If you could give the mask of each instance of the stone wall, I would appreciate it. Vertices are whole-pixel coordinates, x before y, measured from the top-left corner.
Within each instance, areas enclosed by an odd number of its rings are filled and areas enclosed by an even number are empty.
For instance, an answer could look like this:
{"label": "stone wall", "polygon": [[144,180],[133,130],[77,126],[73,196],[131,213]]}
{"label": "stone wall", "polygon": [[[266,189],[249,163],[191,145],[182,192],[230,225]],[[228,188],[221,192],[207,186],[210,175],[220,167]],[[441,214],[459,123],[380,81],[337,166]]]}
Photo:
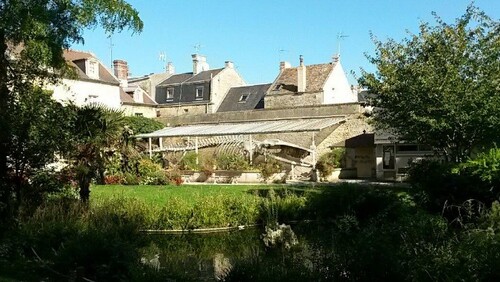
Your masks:
{"label": "stone wall", "polygon": [[269,109],[282,108],[291,107],[296,107],[297,105],[304,106],[321,105],[323,98],[323,92],[317,92],[309,93],[305,93],[293,94],[270,94],[265,96],[264,108]]}
{"label": "stone wall", "polygon": [[241,86],[245,85],[245,82],[241,76],[236,72],[236,70],[230,67],[227,67],[219,73],[211,82],[211,95],[210,99],[214,106],[212,108],[212,113],[216,112],[224,99],[230,88],[235,87]]}
{"label": "stone wall", "polygon": [[169,123],[164,121],[169,121],[173,119],[183,119],[187,118],[188,119],[193,116],[209,116],[210,111],[212,110],[212,104],[175,104],[173,105],[157,105],[157,109],[159,110],[160,118],[158,119],[166,124]]}
{"label": "stone wall", "polygon": [[338,115],[348,115],[361,113],[363,109],[362,105],[358,103],[349,103],[345,104],[325,105],[293,107],[274,109],[263,109],[246,111],[230,112],[221,112],[210,114],[193,114],[194,110],[191,110],[187,113],[182,109],[186,106],[169,106],[171,109],[163,105],[158,105],[161,115],[158,120],[169,126],[208,123],[217,123],[260,120],[271,120],[291,118],[310,117],[324,117]]}
{"label": "stone wall", "polygon": [[128,104],[123,103],[120,108],[126,116],[132,116],[141,115],[148,118],[156,118],[157,116],[156,110],[157,110],[155,105],[137,104]]}

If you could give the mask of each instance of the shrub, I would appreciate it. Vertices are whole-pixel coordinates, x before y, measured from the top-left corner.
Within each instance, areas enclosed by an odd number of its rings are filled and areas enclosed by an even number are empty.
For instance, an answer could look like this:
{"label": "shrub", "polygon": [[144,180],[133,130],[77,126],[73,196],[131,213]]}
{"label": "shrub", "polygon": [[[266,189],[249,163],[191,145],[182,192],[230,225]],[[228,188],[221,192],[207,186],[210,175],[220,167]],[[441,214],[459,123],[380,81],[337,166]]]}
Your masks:
{"label": "shrub", "polygon": [[170,183],[173,183],[178,186],[182,184],[184,181],[180,170],[175,168],[173,168],[166,171],[166,175]]}
{"label": "shrub", "polygon": [[124,176],[123,184],[128,185],[139,185],[140,183],[140,179],[136,174],[130,173],[125,173]]}
{"label": "shrub", "polygon": [[280,162],[272,158],[269,158],[268,160],[259,164],[258,167],[264,180],[266,181],[275,174],[281,172],[282,168],[282,166]]}
{"label": "shrub", "polygon": [[196,163],[197,154],[194,152],[187,152],[181,160],[179,164],[180,165],[180,169],[185,170],[199,170],[199,167],[201,167],[197,164]]}
{"label": "shrub", "polygon": [[125,125],[129,127],[133,132],[133,134],[138,134],[149,133],[154,131],[159,130],[165,127],[162,123],[157,121],[153,119],[140,116],[126,116],[128,117],[124,117],[124,121]]}
{"label": "shrub", "polygon": [[244,155],[238,154],[220,154],[216,155],[216,162],[218,169],[225,170],[235,170],[237,171],[242,170],[246,170],[250,168],[250,166],[247,160]]}
{"label": "shrub", "polygon": [[344,160],[345,154],[345,149],[341,148],[336,148],[331,151],[324,154],[320,157],[315,167],[319,170],[321,177],[328,177],[333,171],[336,168],[342,167],[342,164]]}
{"label": "shrub", "polygon": [[106,185],[110,185],[123,184],[124,182],[124,176],[120,174],[116,174],[114,175],[106,175],[104,179]]}

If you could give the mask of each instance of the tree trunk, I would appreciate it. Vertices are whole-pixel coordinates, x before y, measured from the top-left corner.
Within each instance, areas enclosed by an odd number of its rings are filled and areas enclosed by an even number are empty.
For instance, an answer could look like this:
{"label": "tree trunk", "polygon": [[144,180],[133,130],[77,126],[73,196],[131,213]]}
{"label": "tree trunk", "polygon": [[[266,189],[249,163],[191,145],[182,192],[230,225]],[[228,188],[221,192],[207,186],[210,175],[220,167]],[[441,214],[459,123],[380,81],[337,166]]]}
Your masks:
{"label": "tree trunk", "polygon": [[90,196],[90,184],[91,178],[85,175],[80,177],[79,184],[80,189],[79,193],[80,195],[80,200],[84,203],[88,203]]}

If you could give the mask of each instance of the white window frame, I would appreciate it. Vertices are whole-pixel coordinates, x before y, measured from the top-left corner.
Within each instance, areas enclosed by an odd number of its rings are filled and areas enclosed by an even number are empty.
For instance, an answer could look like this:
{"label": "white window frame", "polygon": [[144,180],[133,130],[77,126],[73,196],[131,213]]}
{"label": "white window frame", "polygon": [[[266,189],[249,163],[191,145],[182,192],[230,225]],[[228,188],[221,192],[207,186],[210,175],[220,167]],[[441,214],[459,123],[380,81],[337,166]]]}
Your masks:
{"label": "white window frame", "polygon": [[250,95],[249,93],[247,94],[242,94],[240,97],[239,102],[241,103],[245,103],[247,102]]}
{"label": "white window frame", "polygon": [[166,101],[172,101],[174,98],[174,88],[167,88],[166,93]]}
{"label": "white window frame", "polygon": [[[195,99],[198,100],[202,100],[203,98],[203,93],[204,87],[202,86],[197,86],[195,89]],[[198,94],[200,93],[201,95]]]}

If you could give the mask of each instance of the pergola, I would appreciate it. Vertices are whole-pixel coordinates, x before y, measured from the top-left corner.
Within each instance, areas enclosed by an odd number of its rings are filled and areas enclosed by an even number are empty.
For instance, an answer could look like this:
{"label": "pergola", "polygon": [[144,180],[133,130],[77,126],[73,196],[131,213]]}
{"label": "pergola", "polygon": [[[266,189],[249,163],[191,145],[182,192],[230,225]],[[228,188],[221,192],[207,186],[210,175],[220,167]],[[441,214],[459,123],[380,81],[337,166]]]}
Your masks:
{"label": "pergola", "polygon": [[[326,128],[341,124],[346,121],[345,116],[328,116],[322,117],[287,119],[263,120],[240,122],[231,122],[189,125],[172,127],[166,127],[160,130],[150,133],[136,135],[135,138],[148,139],[148,150],[151,158],[154,152],[165,152],[194,150],[198,155],[198,149],[204,147],[227,143],[236,142],[243,143],[246,150],[249,151],[250,162],[252,162],[253,147],[257,143],[261,144],[264,143],[269,146],[286,146],[304,150],[309,152],[313,158],[313,168],[316,162],[316,153],[315,134]],[[280,133],[310,133],[312,142],[311,147],[307,148],[277,139],[266,140],[262,142],[253,140],[253,135],[272,134],[278,134]],[[171,138],[178,137],[188,138],[187,144],[163,144],[163,138]],[[159,139],[159,147],[154,149],[152,146],[152,139]],[[200,137],[205,138],[200,141]]]}

